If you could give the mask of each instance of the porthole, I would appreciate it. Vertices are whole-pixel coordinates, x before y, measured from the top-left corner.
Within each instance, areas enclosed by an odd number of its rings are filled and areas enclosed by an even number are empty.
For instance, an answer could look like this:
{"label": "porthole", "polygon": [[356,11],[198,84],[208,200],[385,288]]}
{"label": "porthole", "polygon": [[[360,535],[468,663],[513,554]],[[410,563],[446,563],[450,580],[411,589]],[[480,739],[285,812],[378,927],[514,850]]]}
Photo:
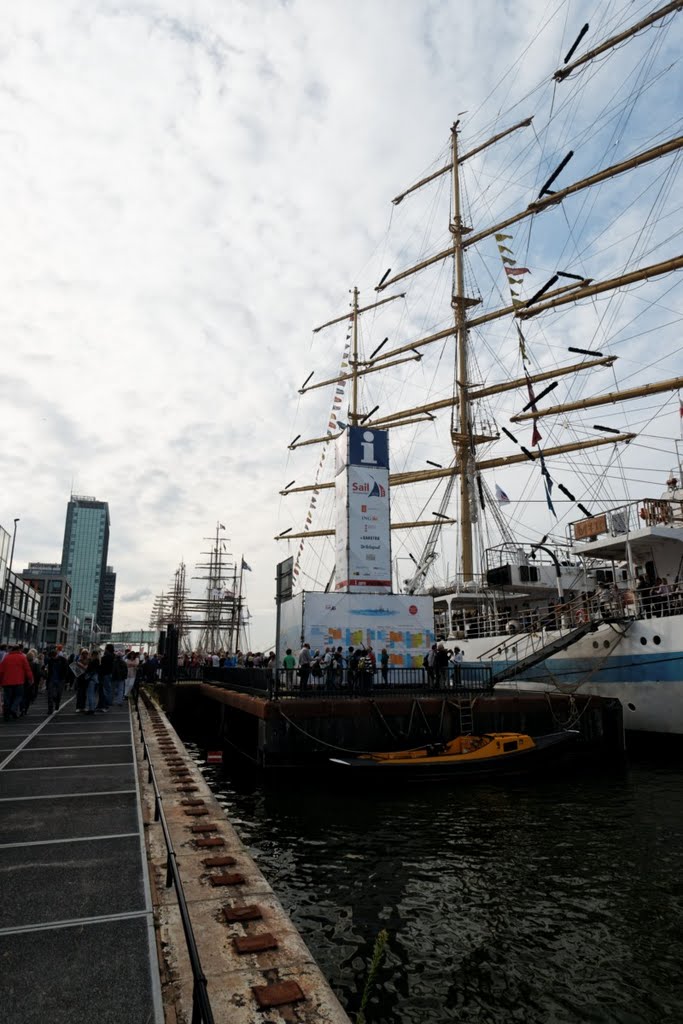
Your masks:
{"label": "porthole", "polygon": [[640,642],[642,645],[646,645],[647,641],[647,639],[646,637],[642,637],[640,638]]}
{"label": "porthole", "polygon": [[608,648],[610,647],[610,643],[609,640],[604,640],[603,642],[603,646],[604,648]]}
{"label": "porthole", "polygon": [[629,702],[628,701],[627,706],[630,711],[635,711],[636,709],[635,705],[631,702]]}
{"label": "porthole", "polygon": [[656,646],[661,644],[661,638],[658,634],[653,637],[653,642]]}
{"label": "porthole", "polygon": [[598,641],[593,640],[593,646],[596,650],[599,646],[599,645]]}

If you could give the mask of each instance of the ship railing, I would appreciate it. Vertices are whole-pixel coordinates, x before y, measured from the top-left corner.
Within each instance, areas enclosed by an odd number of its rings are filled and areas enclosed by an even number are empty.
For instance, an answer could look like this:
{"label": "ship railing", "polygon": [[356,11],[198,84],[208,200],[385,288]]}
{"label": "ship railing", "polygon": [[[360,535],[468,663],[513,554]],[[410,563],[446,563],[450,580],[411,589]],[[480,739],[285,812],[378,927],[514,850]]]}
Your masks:
{"label": "ship railing", "polygon": [[620,621],[634,617],[633,596],[631,591],[605,590],[583,595],[568,602],[550,602],[546,610],[534,609],[533,624],[524,626],[518,620],[510,619],[507,628],[509,638],[498,642],[478,656],[480,661],[501,660],[522,661],[553,642],[589,625],[596,626],[605,621]]}
{"label": "ship railing", "polygon": [[442,694],[447,691],[453,695],[469,695],[491,692],[493,687],[491,666],[475,662],[457,664],[451,662],[441,670],[418,667],[389,667],[384,674],[379,666],[374,672],[363,668],[355,670],[346,666],[341,669],[322,669],[322,675],[312,674],[302,677],[297,670],[279,669],[275,675],[270,669],[215,668],[207,666],[204,671],[204,682],[235,691],[274,700],[288,698],[314,699],[400,696],[404,695],[423,696]]}
{"label": "ship railing", "polygon": [[585,542],[603,535],[618,536],[631,533],[644,527],[664,526],[679,527],[683,526],[683,500],[674,498],[646,498],[624,504],[610,509],[588,518],[571,522],[567,527],[570,544],[574,542]]}

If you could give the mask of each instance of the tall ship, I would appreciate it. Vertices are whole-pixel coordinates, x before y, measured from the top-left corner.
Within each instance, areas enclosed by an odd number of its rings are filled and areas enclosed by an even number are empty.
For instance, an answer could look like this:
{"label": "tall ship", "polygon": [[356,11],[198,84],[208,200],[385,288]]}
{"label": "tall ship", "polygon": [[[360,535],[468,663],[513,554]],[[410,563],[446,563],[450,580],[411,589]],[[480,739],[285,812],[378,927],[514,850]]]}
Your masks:
{"label": "tall ship", "polygon": [[181,561],[167,590],[156,596],[150,618],[150,628],[165,630],[169,626],[173,627],[180,652],[188,654],[194,652],[205,654],[233,654],[239,651],[246,652],[249,646],[249,621],[251,617],[247,604],[244,582],[244,572],[252,570],[243,556],[238,563],[232,556],[224,539],[225,526],[217,521],[213,537],[205,538],[212,546],[202,553],[202,560],[194,566],[198,574],[190,577],[200,585],[200,594],[193,593],[187,574],[185,562]]}
{"label": "tall ship", "polygon": [[[597,25],[565,25],[563,37],[541,25],[531,50],[511,66],[478,113],[495,112],[481,127],[473,111],[456,111],[442,154],[392,200],[390,224],[366,270],[369,284],[350,289],[348,307],[313,331],[312,370],[298,391],[312,401],[289,448],[286,522],[277,536],[290,544],[295,588],[335,591],[334,446],[349,427],[389,433],[390,453],[392,592],[433,597],[436,639],[472,663],[492,664],[496,687],[552,690],[619,697],[627,730],[683,735],[683,532],[681,294],[681,119],[679,59],[683,43],[682,1],[644,8],[629,22],[625,5],[609,6]],[[304,459],[313,449],[318,461],[305,481]],[[528,68],[542,69],[539,83],[529,83]]]}

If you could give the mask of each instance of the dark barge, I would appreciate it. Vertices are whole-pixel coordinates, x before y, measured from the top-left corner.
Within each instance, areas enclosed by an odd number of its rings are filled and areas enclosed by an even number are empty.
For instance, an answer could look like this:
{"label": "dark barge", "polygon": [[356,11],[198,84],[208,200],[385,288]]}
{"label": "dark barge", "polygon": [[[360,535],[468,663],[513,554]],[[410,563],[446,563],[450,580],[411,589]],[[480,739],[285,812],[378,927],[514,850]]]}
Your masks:
{"label": "dark barge", "polygon": [[159,687],[159,698],[179,732],[202,737],[208,749],[222,749],[227,758],[237,759],[266,771],[328,764],[330,756],[381,750],[392,750],[427,742],[442,742],[471,733],[514,731],[538,736],[564,729],[579,731],[578,754],[615,762],[623,759],[625,746],[621,703],[616,699],[574,693],[509,691],[497,692],[477,678],[437,688],[420,685],[384,686],[372,685],[361,692],[344,687],[337,690],[309,687],[303,693],[296,685],[275,690],[269,682],[243,670],[205,670],[205,678],[167,683]]}

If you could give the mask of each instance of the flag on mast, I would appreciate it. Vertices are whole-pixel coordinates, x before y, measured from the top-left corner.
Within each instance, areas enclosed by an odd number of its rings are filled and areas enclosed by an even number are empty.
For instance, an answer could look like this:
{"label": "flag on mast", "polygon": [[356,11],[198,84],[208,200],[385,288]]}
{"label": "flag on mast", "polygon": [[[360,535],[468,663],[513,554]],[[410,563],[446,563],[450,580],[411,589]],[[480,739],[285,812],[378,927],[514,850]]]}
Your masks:
{"label": "flag on mast", "polygon": [[225,530],[226,528],[223,524],[219,522],[218,524],[219,528],[220,529]]}
{"label": "flag on mast", "polygon": [[252,571],[251,566],[249,566],[247,562],[242,557],[241,567],[243,571]]}
{"label": "flag on mast", "polygon": [[510,499],[501,487],[497,483],[495,486],[495,495],[498,502],[501,505],[510,503]]}

